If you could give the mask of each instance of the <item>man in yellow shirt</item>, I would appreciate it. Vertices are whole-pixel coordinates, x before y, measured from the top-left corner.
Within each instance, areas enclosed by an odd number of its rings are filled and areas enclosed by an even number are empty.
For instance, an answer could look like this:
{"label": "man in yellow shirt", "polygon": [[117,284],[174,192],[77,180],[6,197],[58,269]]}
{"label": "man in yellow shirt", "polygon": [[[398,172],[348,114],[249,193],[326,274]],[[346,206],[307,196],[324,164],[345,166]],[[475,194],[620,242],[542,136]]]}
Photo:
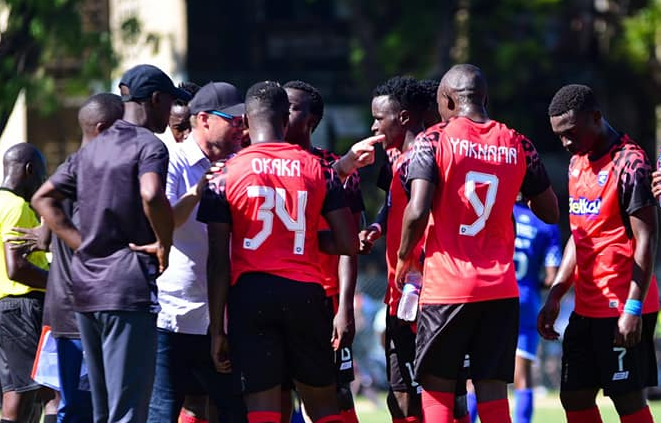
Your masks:
{"label": "man in yellow shirt", "polygon": [[28,421],[32,412],[39,385],[30,378],[31,371],[36,352],[41,330],[44,295],[48,272],[48,262],[43,252],[36,252],[26,256],[11,247],[11,243],[4,240],[9,237],[19,235],[11,230],[15,227],[30,228],[39,226],[39,219],[30,207],[29,200],[40,185],[44,182],[46,174],[46,166],[44,158],[37,148],[30,144],[22,143],[8,148],[3,158],[3,164],[6,174],[0,186],[0,383],[3,392],[2,419],[3,423]]}

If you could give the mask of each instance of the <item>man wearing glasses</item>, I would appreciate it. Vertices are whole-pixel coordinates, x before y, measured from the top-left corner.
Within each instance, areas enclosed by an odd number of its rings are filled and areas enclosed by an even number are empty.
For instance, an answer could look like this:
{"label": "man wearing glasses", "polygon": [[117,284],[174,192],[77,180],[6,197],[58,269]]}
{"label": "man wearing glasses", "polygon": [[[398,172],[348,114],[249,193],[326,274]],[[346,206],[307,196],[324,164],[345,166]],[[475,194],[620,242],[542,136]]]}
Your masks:
{"label": "man wearing glasses", "polygon": [[158,338],[156,375],[149,410],[149,422],[176,423],[185,395],[209,395],[211,400],[218,408],[223,422],[242,422],[246,418],[239,392],[241,387],[233,389],[228,366],[222,370],[225,374],[217,372],[212,363],[210,354],[209,321],[206,268],[208,249],[206,225],[195,220],[201,189],[206,182],[205,174],[213,162],[229,158],[240,149],[245,108],[242,95],[233,85],[223,82],[211,82],[200,89],[188,105],[191,115],[191,133],[184,141],[171,148],[166,185],[166,195],[173,208],[175,228],[173,236],[173,244],[169,257],[170,266],[157,280],[161,310],[158,316]]}

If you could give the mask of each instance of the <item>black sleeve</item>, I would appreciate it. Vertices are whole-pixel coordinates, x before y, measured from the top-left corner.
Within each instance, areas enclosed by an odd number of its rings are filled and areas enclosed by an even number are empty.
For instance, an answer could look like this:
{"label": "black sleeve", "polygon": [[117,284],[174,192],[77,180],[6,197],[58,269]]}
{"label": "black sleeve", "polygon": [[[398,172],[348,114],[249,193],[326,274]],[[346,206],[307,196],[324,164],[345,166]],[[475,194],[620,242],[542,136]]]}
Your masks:
{"label": "black sleeve", "polygon": [[140,153],[140,160],[138,166],[138,177],[149,172],[153,172],[162,176],[163,185],[165,188],[165,182],[167,178],[167,173],[169,161],[169,154],[167,148],[164,143],[154,136],[154,138],[145,143]]}
{"label": "black sleeve", "polygon": [[77,174],[79,153],[74,153],[67,158],[66,161],[59,166],[54,174],[49,179],[56,189],[66,197],[76,202],[77,192]]}
{"label": "black sleeve", "polygon": [[387,160],[380,168],[376,183],[377,187],[386,192],[389,191],[392,178],[392,167]]}
{"label": "black sleeve", "polygon": [[438,141],[433,138],[434,135],[438,136],[437,132],[420,136],[415,140],[411,157],[407,170],[406,184],[407,190],[410,190],[410,185],[413,180],[418,179],[424,179],[436,185],[439,185],[439,170],[436,161],[436,149],[439,148]]}
{"label": "black sleeve", "polygon": [[356,171],[347,178],[344,184],[344,188],[346,201],[352,213],[362,213],[365,209],[362,193],[360,185],[360,178],[359,173]]}
{"label": "black sleeve", "polygon": [[550,186],[550,182],[546,170],[534,145],[527,139],[523,137],[522,142],[526,163],[526,173],[521,188],[521,192],[524,197],[532,197],[542,193]]}
{"label": "black sleeve", "polygon": [[347,207],[344,188],[338,176],[329,164],[322,164],[326,187],[326,195],[323,203],[322,214],[326,214],[335,210]]}
{"label": "black sleeve", "polygon": [[647,206],[656,205],[656,201],[651,190],[651,180],[652,166],[646,154],[641,149],[638,148],[627,151],[623,151],[620,153],[622,157],[616,159],[616,166],[619,167],[619,196],[621,207],[629,216],[638,210]]}
{"label": "black sleeve", "polygon": [[204,223],[232,223],[230,208],[226,195],[225,184],[225,175],[219,173],[212,178],[203,190],[197,214],[197,220]]}
{"label": "black sleeve", "polygon": [[387,197],[379,211],[374,222],[374,223],[378,223],[381,227],[381,234],[385,234],[387,230],[387,221],[389,209],[388,205],[389,201]]}

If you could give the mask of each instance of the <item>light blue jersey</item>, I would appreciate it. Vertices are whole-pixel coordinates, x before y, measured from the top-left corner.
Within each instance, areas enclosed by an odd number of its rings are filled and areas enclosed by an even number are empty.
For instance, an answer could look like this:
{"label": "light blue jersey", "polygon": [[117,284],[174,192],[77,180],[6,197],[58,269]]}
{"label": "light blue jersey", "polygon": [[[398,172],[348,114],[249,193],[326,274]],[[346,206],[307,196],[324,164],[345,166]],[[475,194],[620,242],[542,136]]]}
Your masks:
{"label": "light blue jersey", "polygon": [[514,217],[516,224],[516,234],[514,260],[520,296],[520,334],[524,335],[520,340],[517,352],[533,360],[538,342],[536,331],[537,314],[541,306],[540,290],[542,286],[541,276],[545,267],[559,267],[562,256],[560,233],[557,225],[548,225],[535,216],[533,212],[523,204],[517,203],[514,208]]}

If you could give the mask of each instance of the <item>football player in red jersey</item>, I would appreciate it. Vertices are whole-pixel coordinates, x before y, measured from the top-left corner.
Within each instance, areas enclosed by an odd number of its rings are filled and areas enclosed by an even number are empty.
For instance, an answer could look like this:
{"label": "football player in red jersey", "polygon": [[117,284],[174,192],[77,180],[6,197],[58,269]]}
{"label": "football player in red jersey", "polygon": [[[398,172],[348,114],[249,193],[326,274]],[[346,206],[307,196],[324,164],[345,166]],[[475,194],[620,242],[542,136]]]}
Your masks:
{"label": "football player in red jersey", "polygon": [[[357,256],[342,256],[321,254],[320,258],[323,284],[327,298],[329,312],[333,317],[333,344],[337,376],[337,395],[338,403],[344,423],[357,423],[358,419],[355,412],[353,398],[349,384],[354,378],[351,346],[355,332],[354,311],[354,296],[357,273]],[[288,97],[290,105],[289,123],[286,138],[288,142],[298,145],[318,157],[332,167],[341,157],[327,150],[312,146],[311,135],[323,117],[324,105],[321,95],[315,87],[303,81],[289,81],[283,85]],[[359,227],[361,215],[365,208],[360,187],[360,176],[355,170],[344,182],[345,197],[353,216],[355,225]]]}
{"label": "football player in red jersey", "polygon": [[[429,99],[425,88],[413,78],[405,76],[395,76],[373,90],[372,109],[373,121],[372,132],[386,136],[383,145],[389,160],[381,170],[378,184],[387,194],[386,202],[379,213],[377,221],[360,233],[361,249],[368,251],[372,243],[384,233],[386,245],[386,260],[388,271],[388,283],[384,300],[388,308],[386,322],[386,355],[387,375],[390,387],[387,399],[387,403],[393,423],[422,422],[422,412],[420,398],[421,387],[415,380],[413,373],[415,354],[415,333],[414,324],[398,319],[397,312],[400,299],[402,295],[395,283],[395,269],[400,240],[403,212],[408,200],[405,184],[414,141],[417,135],[424,130],[423,123],[429,103]],[[465,396],[465,384],[458,383],[459,391],[455,408],[457,419],[467,415]],[[416,249],[415,256],[421,257],[423,240],[421,239]]]}
{"label": "football player in red jersey", "polygon": [[466,354],[470,354],[470,372],[476,389],[479,416],[483,423],[510,422],[507,383],[512,382],[518,331],[518,292],[513,262],[514,234],[512,211],[519,190],[524,194],[534,212],[547,222],[557,222],[559,212],[555,195],[533,144],[522,135],[489,118],[485,109],[487,94],[486,81],[480,69],[470,64],[455,65],[442,78],[438,93],[439,111],[444,122],[430,128],[416,141],[407,179],[412,196],[405,210],[395,281],[400,283],[415,257],[411,252],[426,230],[425,258],[416,343],[416,377],[423,387],[422,400],[424,420],[432,422],[452,422],[456,382]]}
{"label": "football player in red jersey", "polygon": [[[326,308],[319,264],[319,253],[352,255],[357,252],[358,241],[350,210],[346,207],[343,188],[334,171],[308,152],[283,140],[290,110],[286,91],[275,82],[262,82],[251,86],[246,95],[246,120],[252,144],[227,162],[224,173],[214,176],[204,193],[197,218],[208,224],[210,256],[208,266],[212,351],[213,360],[222,366],[229,352],[232,365],[242,376],[249,423],[281,423],[280,385],[286,375],[292,377],[314,423],[342,423],[337,407],[333,353],[330,343],[332,323]],[[322,215],[329,224],[330,231],[318,232]],[[225,334],[223,312],[226,303],[228,307],[228,328]]]}
{"label": "football player in red jersey", "polygon": [[575,290],[575,308],[564,335],[560,397],[569,423],[594,423],[602,421],[595,400],[599,388],[610,397],[623,423],[647,423],[653,421],[643,393],[644,387],[657,385],[656,361],[653,338],[659,304],[658,289],[653,273],[657,239],[657,211],[650,181],[652,167],[644,151],[626,135],[613,129],[603,117],[592,90],[588,86],[572,84],[562,87],[554,96],[549,107],[551,128],[572,155],[569,167],[569,207],[571,234],[556,278],[538,318],[538,330],[545,339],[557,339],[560,335],[552,328],[558,314],[560,300],[573,283]]}

